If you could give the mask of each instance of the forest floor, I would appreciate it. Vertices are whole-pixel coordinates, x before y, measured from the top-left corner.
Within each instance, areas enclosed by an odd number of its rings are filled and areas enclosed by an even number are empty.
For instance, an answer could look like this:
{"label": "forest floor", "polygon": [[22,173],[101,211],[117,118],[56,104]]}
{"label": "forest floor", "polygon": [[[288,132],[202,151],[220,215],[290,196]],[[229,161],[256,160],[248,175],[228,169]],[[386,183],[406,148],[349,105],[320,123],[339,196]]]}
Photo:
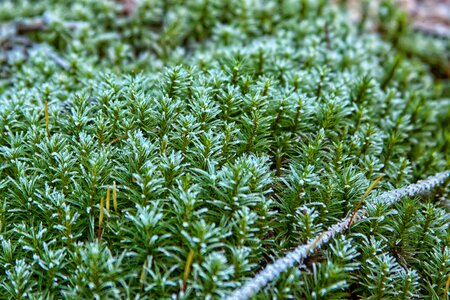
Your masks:
{"label": "forest floor", "polygon": [[[425,33],[443,37],[450,37],[450,0],[395,0],[408,14],[410,17],[414,28]],[[347,5],[352,12],[352,18],[356,21],[361,19],[363,9],[362,9],[364,1],[358,0],[349,0]],[[377,6],[383,1],[376,0],[374,1],[370,1],[370,12],[378,12]],[[335,1],[336,2],[341,3],[344,1]]]}

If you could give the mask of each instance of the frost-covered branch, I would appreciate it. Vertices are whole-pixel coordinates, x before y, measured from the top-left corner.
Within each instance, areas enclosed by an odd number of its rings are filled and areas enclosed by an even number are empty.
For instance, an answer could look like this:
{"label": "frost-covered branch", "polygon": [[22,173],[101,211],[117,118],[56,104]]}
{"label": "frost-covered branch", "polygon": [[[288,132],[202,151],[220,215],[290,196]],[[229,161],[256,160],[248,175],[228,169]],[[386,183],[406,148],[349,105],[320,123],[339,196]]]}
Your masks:
{"label": "frost-covered branch", "polygon": [[[241,287],[233,292],[228,299],[231,300],[241,300],[248,299],[259,291],[285,271],[296,263],[300,263],[312,252],[320,248],[327,243],[338,234],[346,230],[352,221],[349,216],[340,222],[332,226],[326,231],[320,234],[305,245],[300,245],[288,254],[269,265]],[[391,205],[398,201],[402,198],[408,196],[413,197],[430,191],[434,188],[443,184],[448,176],[450,176],[450,171],[445,171],[413,184],[381,194],[377,199],[378,202],[382,202],[387,205]],[[353,220],[357,221],[366,217],[366,210],[360,209],[355,214]]]}

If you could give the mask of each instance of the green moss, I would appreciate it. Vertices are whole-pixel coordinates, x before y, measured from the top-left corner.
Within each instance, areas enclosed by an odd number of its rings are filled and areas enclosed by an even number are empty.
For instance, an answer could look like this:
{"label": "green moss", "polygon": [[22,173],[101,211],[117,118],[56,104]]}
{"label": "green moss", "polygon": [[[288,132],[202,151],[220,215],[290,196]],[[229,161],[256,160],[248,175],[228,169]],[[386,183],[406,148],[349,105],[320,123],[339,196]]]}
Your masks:
{"label": "green moss", "polygon": [[[4,61],[0,95],[0,298],[224,298],[274,258],[311,238],[351,212],[372,181],[382,174],[386,175],[376,189],[388,191],[450,168],[450,104],[435,87],[437,81],[421,61],[409,58],[376,35],[359,31],[346,22],[346,15],[321,1],[206,1],[142,1],[135,17],[123,17],[115,2],[90,0],[68,1],[45,0],[40,2],[8,1],[0,3],[0,17],[5,20],[38,17],[50,12],[52,21],[44,29],[28,35],[35,48],[20,48],[28,55]],[[371,218],[310,257],[303,268],[292,268],[259,294],[256,298],[377,298],[442,297],[450,269],[448,262],[450,244],[449,215],[441,204],[448,196],[448,188],[442,186],[436,193],[405,201],[393,207],[368,207]],[[115,184],[109,210],[99,205]],[[100,209],[104,209],[104,221],[99,232]],[[45,121],[45,103],[49,108],[49,122]],[[112,202],[117,191],[117,210]],[[77,28],[67,28],[76,21]]]}

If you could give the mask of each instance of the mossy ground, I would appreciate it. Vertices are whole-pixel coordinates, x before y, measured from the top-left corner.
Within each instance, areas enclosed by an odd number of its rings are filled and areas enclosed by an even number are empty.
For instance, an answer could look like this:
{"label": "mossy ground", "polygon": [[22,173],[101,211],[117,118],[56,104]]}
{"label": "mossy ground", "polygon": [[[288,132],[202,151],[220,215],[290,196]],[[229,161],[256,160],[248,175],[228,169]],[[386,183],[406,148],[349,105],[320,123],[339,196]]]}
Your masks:
{"label": "mossy ground", "polygon": [[[44,17],[47,23],[38,31],[6,36],[8,48],[1,67],[0,108],[0,298],[68,299],[115,298],[224,298],[267,264],[293,247],[307,241],[352,212],[369,185],[382,174],[386,175],[370,196],[405,185],[450,168],[450,104],[443,81],[437,81],[432,66],[416,55],[402,47],[413,39],[430,42],[441,57],[445,57],[446,41],[413,35],[407,28],[387,38],[349,24],[344,12],[322,1],[294,0],[272,1],[249,1],[239,0],[141,1],[135,16],[123,17],[120,5],[111,1],[81,0],[72,2],[51,0],[32,2],[21,0],[0,3],[0,18],[7,23],[22,17],[32,21]],[[450,272],[450,215],[445,207],[449,187],[442,186],[429,195],[406,199],[393,207],[379,205],[368,207],[370,218],[353,226],[351,230],[305,261],[305,265],[290,269],[255,298],[360,299],[442,299]],[[404,20],[394,14],[386,26],[403,26]]]}

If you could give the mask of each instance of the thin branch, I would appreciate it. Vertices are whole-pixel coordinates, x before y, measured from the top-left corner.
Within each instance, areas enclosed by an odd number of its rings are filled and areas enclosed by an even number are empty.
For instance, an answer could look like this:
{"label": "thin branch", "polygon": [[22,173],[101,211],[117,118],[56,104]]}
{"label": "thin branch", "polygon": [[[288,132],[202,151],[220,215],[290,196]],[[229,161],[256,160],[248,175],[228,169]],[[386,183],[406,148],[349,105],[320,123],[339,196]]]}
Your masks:
{"label": "thin branch", "polygon": [[[269,283],[277,278],[282,273],[297,263],[301,263],[311,253],[327,243],[338,234],[343,232],[349,228],[351,222],[360,220],[367,217],[367,211],[361,208],[353,215],[344,219],[340,222],[331,226],[328,230],[322,233],[305,245],[300,245],[283,257],[270,264],[249,281],[240,288],[234,291],[228,298],[228,300],[244,300],[253,296]],[[383,203],[387,205],[391,205],[406,196],[416,196],[430,191],[435,187],[443,185],[450,174],[450,170],[435,175],[428,178],[402,188],[386,192],[380,195],[377,199],[378,202]]]}

